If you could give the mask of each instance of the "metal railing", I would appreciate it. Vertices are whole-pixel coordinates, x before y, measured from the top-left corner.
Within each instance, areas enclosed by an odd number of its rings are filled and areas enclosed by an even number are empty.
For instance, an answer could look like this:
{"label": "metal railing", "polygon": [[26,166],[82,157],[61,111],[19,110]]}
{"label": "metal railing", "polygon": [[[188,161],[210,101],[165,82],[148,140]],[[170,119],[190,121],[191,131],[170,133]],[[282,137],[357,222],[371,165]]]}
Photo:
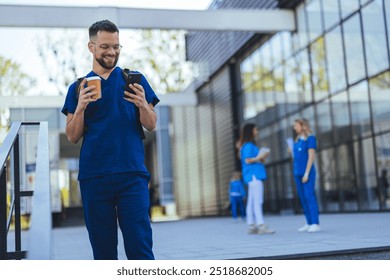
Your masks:
{"label": "metal railing", "polygon": [[[51,210],[50,176],[49,157],[48,128],[48,122],[14,122],[11,127],[9,132],[0,147],[0,259],[21,259],[25,258],[34,259],[51,259],[51,231],[52,227]],[[39,126],[38,144],[36,164],[36,175],[34,191],[21,191],[20,168],[20,130],[22,126],[35,126]],[[32,207],[32,212],[30,217],[31,225],[29,232],[29,248],[28,252],[21,249],[21,209],[20,205],[21,197],[33,196]],[[7,238],[12,219],[13,219],[15,230],[15,251],[8,251],[7,244]],[[8,180],[13,182],[13,187],[12,200],[9,209],[9,213],[7,218],[7,174],[12,174]],[[13,172],[7,172],[7,166],[8,158],[10,158],[11,167]]]}

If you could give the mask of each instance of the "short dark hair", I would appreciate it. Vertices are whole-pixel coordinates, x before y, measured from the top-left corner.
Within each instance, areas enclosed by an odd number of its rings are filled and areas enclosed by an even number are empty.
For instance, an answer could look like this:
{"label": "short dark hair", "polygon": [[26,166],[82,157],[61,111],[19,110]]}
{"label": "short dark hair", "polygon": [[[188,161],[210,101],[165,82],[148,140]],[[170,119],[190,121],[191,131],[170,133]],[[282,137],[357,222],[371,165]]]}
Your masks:
{"label": "short dark hair", "polygon": [[108,20],[102,20],[94,23],[89,27],[89,38],[96,36],[99,31],[104,31],[112,33],[118,32],[119,34],[119,30],[117,26],[112,22]]}

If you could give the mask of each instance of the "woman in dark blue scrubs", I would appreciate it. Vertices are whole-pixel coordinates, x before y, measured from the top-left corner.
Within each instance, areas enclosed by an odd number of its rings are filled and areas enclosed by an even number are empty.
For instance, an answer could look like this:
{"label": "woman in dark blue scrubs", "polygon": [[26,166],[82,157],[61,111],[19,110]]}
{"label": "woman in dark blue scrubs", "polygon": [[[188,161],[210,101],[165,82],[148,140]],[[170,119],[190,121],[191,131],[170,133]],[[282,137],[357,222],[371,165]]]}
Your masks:
{"label": "woman in dark blue scrubs", "polygon": [[299,119],[294,122],[294,131],[298,134],[294,144],[293,155],[294,177],[298,194],[304,213],[306,220],[306,224],[297,230],[301,232],[316,232],[320,231],[319,220],[319,212],[315,192],[316,170],[314,165],[315,153],[317,147],[316,138],[312,133],[309,123],[306,119]]}

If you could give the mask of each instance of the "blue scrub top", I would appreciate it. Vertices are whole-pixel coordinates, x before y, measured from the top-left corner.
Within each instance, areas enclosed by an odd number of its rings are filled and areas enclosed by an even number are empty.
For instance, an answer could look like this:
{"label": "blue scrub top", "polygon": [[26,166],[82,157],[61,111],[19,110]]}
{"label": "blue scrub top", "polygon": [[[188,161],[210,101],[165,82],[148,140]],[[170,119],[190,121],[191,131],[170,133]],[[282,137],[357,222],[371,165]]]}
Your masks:
{"label": "blue scrub top", "polygon": [[[307,163],[308,161],[308,151],[310,148],[315,149],[317,148],[316,138],[314,135],[310,135],[306,140],[301,138],[298,139],[294,144],[294,150],[293,152],[294,156],[293,161],[294,159],[293,167],[294,165],[294,175],[299,176],[303,176],[305,172]],[[315,169],[314,163],[311,168],[310,173],[311,173],[313,169]]]}
{"label": "blue scrub top", "polygon": [[[102,98],[94,102],[89,103],[84,113],[84,122],[85,130],[80,154],[79,171],[78,179],[80,180],[102,176],[115,173],[128,172],[134,172],[148,176],[149,173],[144,165],[144,147],[136,115],[135,105],[127,101],[123,98],[125,83],[121,68],[116,67],[107,79],[102,78],[101,82],[102,90]],[[66,115],[70,113],[74,114],[78,101],[76,97],[75,82],[69,87],[65,102],[61,112]],[[142,74],[141,84],[145,91],[145,95],[147,102],[156,105],[159,101],[156,95],[144,76]],[[91,71],[86,77],[98,75]]]}
{"label": "blue scrub top", "polygon": [[244,197],[246,196],[246,192],[242,181],[240,180],[234,180],[230,182],[230,188],[229,192],[231,196],[238,196],[240,195]]}
{"label": "blue scrub top", "polygon": [[240,153],[241,157],[242,171],[242,176],[245,183],[248,184],[251,180],[252,182],[252,176],[254,175],[256,179],[260,180],[264,180],[268,177],[267,176],[264,164],[257,162],[248,164],[244,162],[246,158],[253,158],[257,156],[259,152],[259,149],[254,143],[250,142],[246,142],[241,148]]}

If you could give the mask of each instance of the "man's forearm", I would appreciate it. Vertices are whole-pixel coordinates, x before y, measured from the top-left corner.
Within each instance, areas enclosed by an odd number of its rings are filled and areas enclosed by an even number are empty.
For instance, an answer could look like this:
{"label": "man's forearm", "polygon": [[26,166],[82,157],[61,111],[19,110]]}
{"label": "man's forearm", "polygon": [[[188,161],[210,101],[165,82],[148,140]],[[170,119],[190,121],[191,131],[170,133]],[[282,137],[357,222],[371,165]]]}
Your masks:
{"label": "man's forearm", "polygon": [[70,114],[70,116],[68,116],[66,128],[66,132],[68,140],[72,143],[75,144],[81,139],[84,133],[84,113],[78,113],[76,111],[74,115]]}
{"label": "man's forearm", "polygon": [[140,121],[143,126],[144,127],[149,131],[153,131],[156,127],[157,118],[156,114],[152,108],[152,104],[148,106],[143,108],[140,108]]}

